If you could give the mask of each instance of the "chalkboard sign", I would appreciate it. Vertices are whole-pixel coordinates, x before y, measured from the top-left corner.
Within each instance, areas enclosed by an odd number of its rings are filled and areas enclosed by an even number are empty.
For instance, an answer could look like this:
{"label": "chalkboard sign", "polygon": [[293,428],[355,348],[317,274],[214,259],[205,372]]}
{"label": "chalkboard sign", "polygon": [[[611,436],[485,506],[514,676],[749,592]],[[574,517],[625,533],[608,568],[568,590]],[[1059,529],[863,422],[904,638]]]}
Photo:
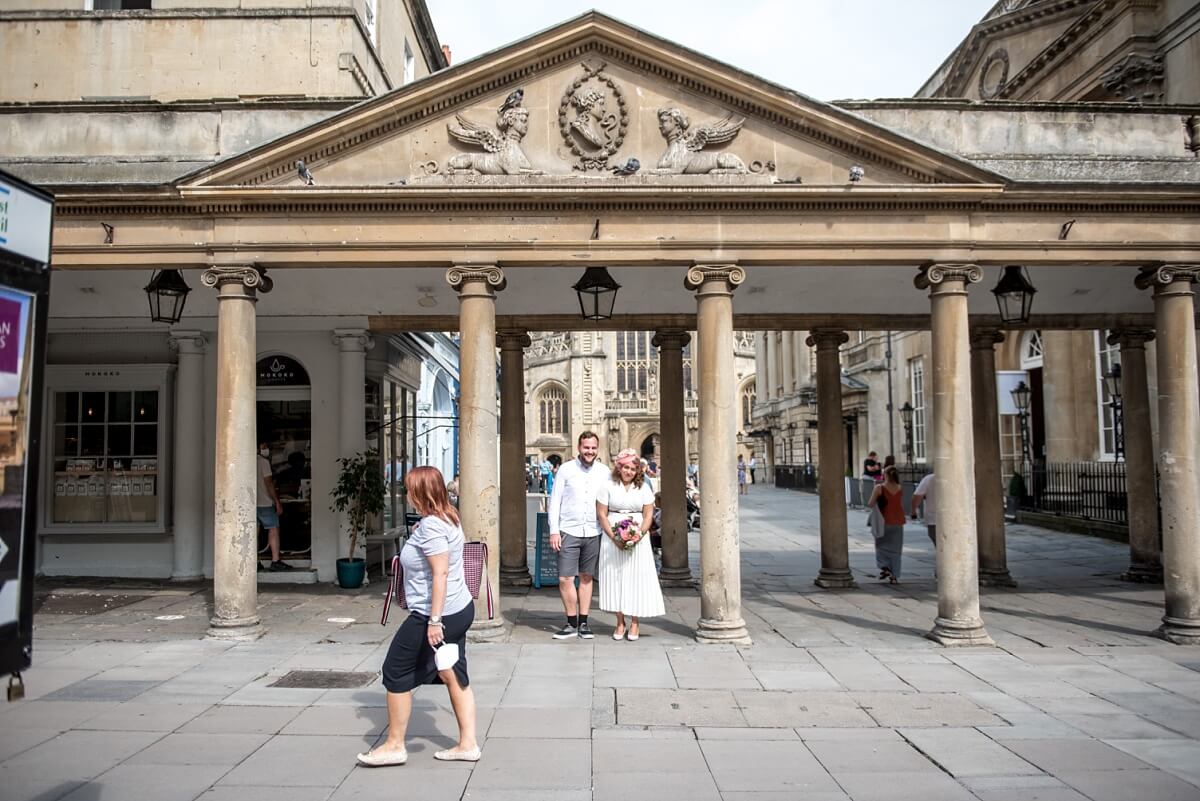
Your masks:
{"label": "chalkboard sign", "polygon": [[547,513],[542,512],[537,514],[533,584],[537,588],[558,585],[557,554],[550,546],[549,526]]}

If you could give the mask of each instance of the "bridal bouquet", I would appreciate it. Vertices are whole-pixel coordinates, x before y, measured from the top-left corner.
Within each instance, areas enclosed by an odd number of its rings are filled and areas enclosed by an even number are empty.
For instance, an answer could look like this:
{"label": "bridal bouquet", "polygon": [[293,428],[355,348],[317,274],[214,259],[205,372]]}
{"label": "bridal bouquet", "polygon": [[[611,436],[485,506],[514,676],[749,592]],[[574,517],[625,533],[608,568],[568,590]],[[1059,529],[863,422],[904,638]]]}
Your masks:
{"label": "bridal bouquet", "polygon": [[632,519],[627,518],[623,519],[613,526],[613,532],[617,543],[626,550],[632,549],[640,540],[642,536],[637,525],[635,525]]}

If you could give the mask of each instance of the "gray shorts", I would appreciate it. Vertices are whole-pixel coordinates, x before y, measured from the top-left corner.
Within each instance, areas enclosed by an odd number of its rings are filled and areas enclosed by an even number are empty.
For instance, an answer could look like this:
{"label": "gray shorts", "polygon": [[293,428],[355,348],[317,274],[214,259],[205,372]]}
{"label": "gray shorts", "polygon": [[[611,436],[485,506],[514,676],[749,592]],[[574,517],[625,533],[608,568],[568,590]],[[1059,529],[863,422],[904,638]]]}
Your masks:
{"label": "gray shorts", "polygon": [[561,547],[558,553],[558,577],[563,578],[572,578],[580,575],[595,576],[597,572],[600,549],[600,536],[582,537],[566,534],[561,534]]}

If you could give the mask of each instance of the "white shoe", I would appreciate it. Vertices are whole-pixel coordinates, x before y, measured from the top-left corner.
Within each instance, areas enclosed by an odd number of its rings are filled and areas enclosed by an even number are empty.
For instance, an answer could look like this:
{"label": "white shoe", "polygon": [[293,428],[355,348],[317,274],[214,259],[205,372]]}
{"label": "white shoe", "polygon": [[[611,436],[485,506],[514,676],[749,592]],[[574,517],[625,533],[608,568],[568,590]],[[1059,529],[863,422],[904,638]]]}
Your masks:
{"label": "white shoe", "polygon": [[387,766],[402,765],[407,762],[407,751],[401,751],[399,752],[368,752],[357,754],[357,760],[359,764],[370,767],[382,767]]}
{"label": "white shoe", "polygon": [[449,749],[436,752],[433,757],[437,760],[446,761],[453,761],[476,762],[480,760],[481,756],[481,749],[478,747],[467,751],[456,751]]}

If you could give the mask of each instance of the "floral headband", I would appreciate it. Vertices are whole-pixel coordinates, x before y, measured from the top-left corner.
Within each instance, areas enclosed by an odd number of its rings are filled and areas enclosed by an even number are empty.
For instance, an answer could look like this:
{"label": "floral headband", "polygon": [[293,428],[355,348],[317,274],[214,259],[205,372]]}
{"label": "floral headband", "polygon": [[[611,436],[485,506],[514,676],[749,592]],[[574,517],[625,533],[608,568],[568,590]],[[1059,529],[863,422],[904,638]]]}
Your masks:
{"label": "floral headband", "polygon": [[635,465],[639,463],[639,455],[633,450],[628,448],[619,452],[615,460],[615,462],[618,466]]}

